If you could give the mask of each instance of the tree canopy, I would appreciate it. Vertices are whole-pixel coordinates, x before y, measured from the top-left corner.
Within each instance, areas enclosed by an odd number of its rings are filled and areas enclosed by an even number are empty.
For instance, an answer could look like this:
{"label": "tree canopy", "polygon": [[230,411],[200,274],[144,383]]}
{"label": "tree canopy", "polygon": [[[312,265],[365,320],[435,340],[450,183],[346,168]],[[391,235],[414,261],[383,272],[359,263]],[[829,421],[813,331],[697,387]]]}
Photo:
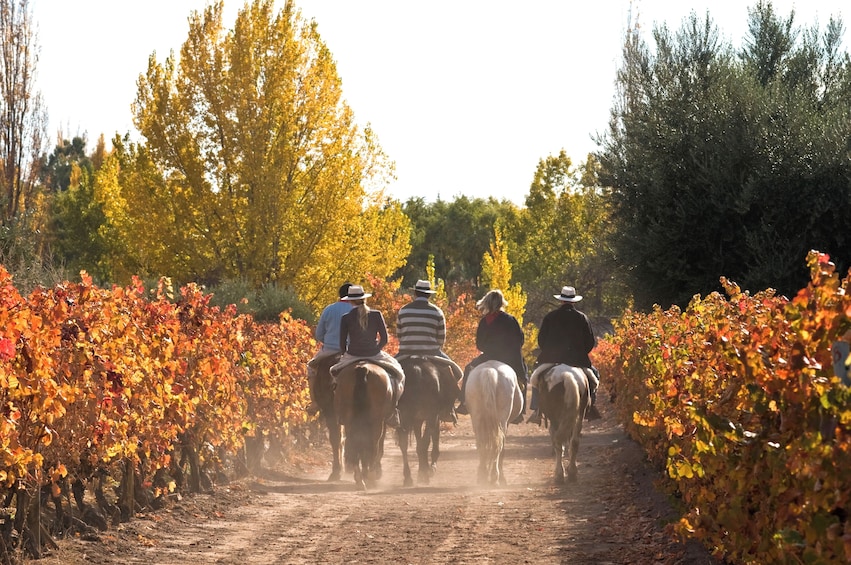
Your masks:
{"label": "tree canopy", "polygon": [[411,286],[417,279],[422,277],[431,256],[435,271],[449,283],[469,283],[478,284],[481,273],[481,262],[483,254],[487,252],[493,235],[494,226],[499,223],[508,230],[517,224],[519,213],[517,206],[506,200],[471,198],[460,196],[451,201],[438,200],[427,204],[423,198],[412,198],[405,202],[403,210],[412,222],[411,251],[407,264],[399,273]]}
{"label": "tree canopy", "polygon": [[403,264],[408,253],[409,224],[398,205],[386,200],[381,189],[393,170],[369,128],[359,128],[342,96],[342,86],[331,54],[321,39],[315,22],[306,22],[291,1],[276,13],[271,0],[254,0],[239,11],[232,31],[224,30],[221,1],[190,15],[188,37],[176,58],[172,53],[162,64],[151,55],[146,73],[139,77],[133,119],[145,143],[115,139],[117,168],[105,167],[101,185],[109,202],[106,213],[123,245],[125,270],[212,283],[227,277],[244,277],[258,285],[271,281],[296,289],[301,297],[319,306],[333,297],[342,279],[359,279],[366,272],[386,277]]}
{"label": "tree canopy", "polygon": [[848,221],[851,208],[851,158],[846,141],[851,137],[851,75],[848,54],[840,51],[842,22],[832,18],[823,32],[816,27],[801,29],[794,27],[794,14],[782,20],[769,2],[760,2],[750,10],[749,35],[738,52],[720,40],[718,31],[708,14],[703,19],[693,13],[674,35],[665,25],[654,28],[655,52],[631,29],[626,37],[618,78],[619,96],[599,154],[603,184],[612,187],[613,218],[619,226],[614,245],[625,273],[630,273],[637,306],[686,304],[693,295],[719,290],[719,276],[726,276],[751,289],[775,288],[784,293],[796,292],[807,281],[803,262],[810,248],[838,255],[849,248]]}

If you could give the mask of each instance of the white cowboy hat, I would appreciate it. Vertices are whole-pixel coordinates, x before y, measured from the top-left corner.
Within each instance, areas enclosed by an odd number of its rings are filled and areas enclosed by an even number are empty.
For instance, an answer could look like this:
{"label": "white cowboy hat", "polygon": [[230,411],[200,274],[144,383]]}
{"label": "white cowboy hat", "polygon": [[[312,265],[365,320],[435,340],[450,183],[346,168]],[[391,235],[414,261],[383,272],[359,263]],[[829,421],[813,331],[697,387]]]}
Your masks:
{"label": "white cowboy hat", "polygon": [[432,290],[430,281],[426,280],[418,280],[414,287],[411,289],[420,292],[430,294],[434,294],[438,291]]}
{"label": "white cowboy hat", "polygon": [[577,302],[581,301],[583,297],[581,295],[577,295],[574,287],[570,286],[564,286],[562,290],[560,295],[552,295],[557,299],[564,302]]}
{"label": "white cowboy hat", "polygon": [[372,296],[372,293],[365,293],[363,287],[358,285],[353,285],[349,287],[347,295],[341,298],[341,300],[348,301],[352,301],[361,300]]}

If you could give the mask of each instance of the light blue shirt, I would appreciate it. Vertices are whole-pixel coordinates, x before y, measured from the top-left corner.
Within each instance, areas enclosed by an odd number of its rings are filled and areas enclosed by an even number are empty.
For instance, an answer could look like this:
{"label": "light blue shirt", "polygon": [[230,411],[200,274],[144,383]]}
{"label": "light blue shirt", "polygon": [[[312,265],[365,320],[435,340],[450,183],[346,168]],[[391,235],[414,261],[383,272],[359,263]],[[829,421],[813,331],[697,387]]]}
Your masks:
{"label": "light blue shirt", "polygon": [[322,351],[328,351],[339,352],[341,318],[352,309],[352,303],[347,301],[340,300],[326,307],[321,314],[315,332],[316,339],[322,343]]}

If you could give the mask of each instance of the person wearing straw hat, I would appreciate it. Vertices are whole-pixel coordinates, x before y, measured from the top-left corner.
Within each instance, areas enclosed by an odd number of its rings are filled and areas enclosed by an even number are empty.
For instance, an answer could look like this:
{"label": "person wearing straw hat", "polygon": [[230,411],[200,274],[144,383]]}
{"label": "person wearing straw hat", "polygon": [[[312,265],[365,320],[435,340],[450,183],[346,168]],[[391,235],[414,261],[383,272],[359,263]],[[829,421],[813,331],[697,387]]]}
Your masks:
{"label": "person wearing straw hat", "polygon": [[[552,296],[563,304],[543,317],[538,336],[539,353],[531,379],[532,392],[531,405],[533,412],[528,421],[541,424],[541,414],[538,406],[537,389],[537,378],[555,364],[565,364],[575,367],[590,369],[597,376],[589,357],[590,352],[597,344],[590,321],[586,315],[575,307],[584,298],[577,294],[573,286],[564,286],[558,295]],[[591,393],[591,405],[587,416],[589,420],[601,417],[595,406],[596,396],[596,388],[600,377],[593,378],[589,377],[589,389]]]}
{"label": "person wearing straw hat", "polygon": [[339,334],[341,318],[353,308],[351,302],[344,300],[352,283],[345,282],[338,290],[339,301],[325,307],[320,315],[314,334],[316,339],[322,344],[321,348],[308,363],[307,373],[311,401],[306,410],[310,415],[317,414],[319,407],[315,395],[317,368],[322,361],[335,356],[339,359],[341,354]]}
{"label": "person wearing straw hat", "polygon": [[388,337],[385,320],[381,312],[370,308],[366,303],[366,298],[371,297],[372,293],[366,293],[361,285],[351,285],[342,300],[352,303],[353,308],[341,318],[339,342],[342,353],[340,361],[331,368],[332,375],[337,375],[341,369],[361,359],[369,359],[386,369],[392,381],[394,410],[387,420],[387,426],[399,428],[398,401],[404,389],[404,373],[398,361],[382,349],[388,343]]}
{"label": "person wearing straw hat", "polygon": [[459,394],[458,383],[463,374],[461,369],[442,349],[445,343],[446,333],[445,317],[443,311],[428,299],[436,293],[429,280],[418,280],[413,288],[415,299],[400,308],[397,314],[397,334],[399,341],[399,350],[395,358],[400,361],[413,356],[423,356],[441,367],[439,373],[441,398],[444,403],[440,416],[441,421],[457,423],[454,407],[455,401]]}

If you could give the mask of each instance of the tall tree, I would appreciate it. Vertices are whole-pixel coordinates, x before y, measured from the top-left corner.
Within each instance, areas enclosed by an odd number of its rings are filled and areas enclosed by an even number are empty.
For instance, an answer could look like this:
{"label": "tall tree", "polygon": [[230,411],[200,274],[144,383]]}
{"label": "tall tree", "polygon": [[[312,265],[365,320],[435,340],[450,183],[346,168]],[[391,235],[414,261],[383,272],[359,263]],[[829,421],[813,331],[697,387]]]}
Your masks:
{"label": "tall tree", "polygon": [[[297,289],[301,297],[319,306],[331,299],[341,279],[358,279],[366,272],[385,277],[403,264],[408,252],[409,225],[399,206],[383,198],[382,181],[393,173],[372,132],[355,125],[352,110],[343,102],[341,84],[331,53],[321,40],[316,23],[305,21],[291,0],[276,14],[272,0],[253,0],[238,13],[233,30],[224,30],[221,1],[189,16],[189,34],[178,60],[171,54],[162,65],[151,56],[146,74],[140,76],[134,110],[135,124],[146,140],[144,147],[124,143],[121,191],[131,225],[129,236],[145,253],[136,260],[151,270],[170,270],[172,276],[213,282],[224,277],[244,277],[256,284],[272,281]],[[150,231],[152,225],[163,231]]]}
{"label": "tall tree", "polygon": [[500,222],[508,232],[518,223],[519,213],[517,206],[506,200],[498,201],[493,198],[484,199],[461,196],[451,201],[438,200],[428,204],[421,198],[411,198],[404,204],[403,209],[412,222],[412,249],[406,266],[400,273],[411,286],[420,277],[430,256],[434,258],[434,269],[444,275],[448,283],[477,283],[481,273],[481,257],[488,250],[495,225]]}
{"label": "tall tree", "polygon": [[39,209],[40,202],[37,196],[39,159],[43,150],[47,120],[40,92],[36,88],[36,69],[38,58],[38,47],[28,0],[0,0],[0,202],[2,206],[1,225],[21,224],[21,220],[27,219],[30,229],[39,227],[32,225],[33,219],[40,216],[31,214]]}
{"label": "tall tree", "polygon": [[528,293],[528,319],[539,322],[553,306],[552,294],[566,284],[574,286],[587,298],[589,313],[598,316],[615,317],[626,307],[628,298],[615,264],[611,241],[614,229],[605,191],[598,184],[599,163],[592,155],[578,168],[574,168],[572,161],[563,150],[558,155],[542,159],[539,163],[527,196],[520,226],[513,234],[516,244],[516,276]]}
{"label": "tall tree", "polygon": [[612,111],[612,120],[600,153],[602,183],[612,187],[611,201],[617,225],[616,249],[624,273],[629,273],[638,308],[687,303],[693,296],[719,289],[719,276],[726,276],[753,290],[771,287],[792,294],[806,282],[804,262],[808,249],[815,248],[836,255],[850,247],[847,228],[851,206],[851,160],[846,144],[851,134],[851,114],[848,105],[851,81],[847,54],[838,52],[841,23],[832,20],[823,36],[816,27],[801,33],[774,13],[770,3],[759,2],[750,12],[750,34],[739,54],[719,39],[719,33],[708,14],[703,19],[692,13],[675,35],[662,25],[654,29],[655,52],[635,33],[627,34],[618,76],[619,98]]}

